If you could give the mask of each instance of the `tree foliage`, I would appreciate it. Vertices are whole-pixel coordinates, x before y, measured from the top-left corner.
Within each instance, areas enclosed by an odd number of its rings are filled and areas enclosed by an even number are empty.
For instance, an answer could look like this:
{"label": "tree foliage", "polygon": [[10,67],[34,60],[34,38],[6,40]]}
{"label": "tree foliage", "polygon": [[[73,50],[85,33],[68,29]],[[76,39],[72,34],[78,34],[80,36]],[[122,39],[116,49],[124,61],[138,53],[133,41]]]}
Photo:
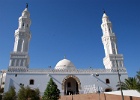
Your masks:
{"label": "tree foliage", "polygon": [[[121,82],[121,88],[124,90],[135,90],[140,91],[140,84],[137,79],[136,77],[129,77],[127,80],[126,78],[124,82]],[[117,86],[120,90],[120,84],[119,84]]]}
{"label": "tree foliage", "polygon": [[52,78],[50,78],[50,80],[47,85],[46,89],[42,98],[42,100],[58,100],[60,95],[60,91],[57,86],[55,82],[54,82]]}
{"label": "tree foliage", "polygon": [[137,76],[138,84],[138,89],[137,89],[140,93],[140,69],[137,73],[136,78]]}
{"label": "tree foliage", "polygon": [[136,75],[138,80],[139,80],[140,83],[140,69],[137,73],[137,75]]}
{"label": "tree foliage", "polygon": [[26,99],[35,100],[40,100],[40,93],[39,89],[34,89],[34,90],[27,86],[28,87],[24,87],[22,85],[18,93],[18,100],[28,100]]}
{"label": "tree foliage", "polygon": [[3,100],[16,100],[16,94],[15,89],[12,85],[9,90],[10,91],[5,92],[3,96]]}

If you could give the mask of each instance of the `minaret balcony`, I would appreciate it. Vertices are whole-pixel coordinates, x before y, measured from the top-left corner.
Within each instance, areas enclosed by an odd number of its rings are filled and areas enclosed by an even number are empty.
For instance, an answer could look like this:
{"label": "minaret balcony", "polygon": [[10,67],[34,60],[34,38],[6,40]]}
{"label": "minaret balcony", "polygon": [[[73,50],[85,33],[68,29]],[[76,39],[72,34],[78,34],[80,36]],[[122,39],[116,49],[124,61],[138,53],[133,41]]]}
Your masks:
{"label": "minaret balcony", "polygon": [[15,30],[15,33],[22,32],[23,32],[29,33],[30,32],[29,28],[17,28],[19,29]]}
{"label": "minaret balcony", "polygon": [[28,55],[28,52],[11,52],[11,55]]}

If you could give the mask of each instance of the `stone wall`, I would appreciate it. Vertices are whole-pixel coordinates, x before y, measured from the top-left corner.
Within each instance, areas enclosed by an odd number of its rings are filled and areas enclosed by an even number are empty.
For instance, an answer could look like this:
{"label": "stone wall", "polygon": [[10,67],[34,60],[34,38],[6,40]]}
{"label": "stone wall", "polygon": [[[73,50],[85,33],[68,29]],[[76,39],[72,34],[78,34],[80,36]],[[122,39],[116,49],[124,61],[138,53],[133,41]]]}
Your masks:
{"label": "stone wall", "polygon": [[[122,100],[121,97],[121,95],[117,95],[107,94],[102,94],[104,93],[100,94],[100,97],[99,94],[84,94],[74,95],[60,96],[62,97],[58,100],[99,100],[99,96],[100,98],[100,100]],[[125,96],[124,96],[124,100],[140,100],[140,97]]]}

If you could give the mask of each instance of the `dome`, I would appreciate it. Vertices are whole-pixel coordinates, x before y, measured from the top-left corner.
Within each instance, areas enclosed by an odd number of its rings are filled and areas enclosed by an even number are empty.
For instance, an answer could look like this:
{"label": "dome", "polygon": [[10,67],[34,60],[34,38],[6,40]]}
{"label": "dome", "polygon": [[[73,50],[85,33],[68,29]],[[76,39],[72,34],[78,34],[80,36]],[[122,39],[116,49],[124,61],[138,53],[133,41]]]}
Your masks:
{"label": "dome", "polygon": [[75,69],[75,67],[71,61],[67,59],[62,59],[64,60],[61,60],[56,64],[55,69],[66,69],[70,70]]}

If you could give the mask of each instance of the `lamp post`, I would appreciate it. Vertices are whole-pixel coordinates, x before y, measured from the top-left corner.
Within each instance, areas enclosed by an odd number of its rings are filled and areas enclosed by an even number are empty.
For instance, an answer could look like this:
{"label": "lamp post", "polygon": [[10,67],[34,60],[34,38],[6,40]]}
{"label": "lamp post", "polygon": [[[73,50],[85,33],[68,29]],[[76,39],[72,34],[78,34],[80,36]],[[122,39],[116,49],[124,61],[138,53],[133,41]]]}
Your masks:
{"label": "lamp post", "polygon": [[99,74],[96,73],[95,75],[97,79],[98,91],[97,92],[99,95],[98,97],[99,99],[100,100],[100,89],[99,91],[98,79]]}
{"label": "lamp post", "polygon": [[118,65],[118,63],[115,55],[116,64],[118,76],[120,88],[122,99],[123,100],[124,100],[123,92],[122,89],[120,76]]}

